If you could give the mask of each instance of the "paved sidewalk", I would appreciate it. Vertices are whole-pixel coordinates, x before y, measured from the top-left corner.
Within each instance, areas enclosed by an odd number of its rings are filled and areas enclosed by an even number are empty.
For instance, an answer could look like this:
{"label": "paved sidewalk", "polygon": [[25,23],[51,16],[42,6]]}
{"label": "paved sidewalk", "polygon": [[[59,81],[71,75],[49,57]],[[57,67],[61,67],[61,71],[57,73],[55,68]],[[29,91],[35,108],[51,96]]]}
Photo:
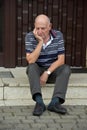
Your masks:
{"label": "paved sidewalk", "polygon": [[4,107],[0,107],[0,130],[87,130],[87,106],[64,106],[67,108],[68,112],[66,115],[62,115],[47,111],[43,113],[43,115],[39,117],[33,116],[32,115],[32,111],[34,107],[35,106],[2,106]]}

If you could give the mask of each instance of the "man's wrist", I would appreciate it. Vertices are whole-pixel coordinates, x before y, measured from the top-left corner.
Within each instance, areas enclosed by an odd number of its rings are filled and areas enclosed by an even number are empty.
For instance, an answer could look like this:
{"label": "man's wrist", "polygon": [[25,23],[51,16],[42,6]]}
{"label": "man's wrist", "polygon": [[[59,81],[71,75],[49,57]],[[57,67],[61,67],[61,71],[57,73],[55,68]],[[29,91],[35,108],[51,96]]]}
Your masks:
{"label": "man's wrist", "polygon": [[47,70],[46,72],[49,76],[51,73],[51,71]]}

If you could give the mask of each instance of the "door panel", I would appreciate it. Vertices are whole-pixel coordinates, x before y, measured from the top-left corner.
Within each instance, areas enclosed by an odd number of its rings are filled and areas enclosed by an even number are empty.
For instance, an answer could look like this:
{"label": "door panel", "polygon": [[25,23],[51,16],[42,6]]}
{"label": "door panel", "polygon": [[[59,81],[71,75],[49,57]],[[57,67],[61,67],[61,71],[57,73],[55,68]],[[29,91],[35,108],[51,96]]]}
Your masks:
{"label": "door panel", "polygon": [[16,50],[15,52],[16,46],[16,0],[0,0],[0,6],[1,4],[0,13],[1,13],[0,20],[0,31],[1,35],[0,40],[1,44],[0,42],[0,66],[9,67],[15,67],[16,65]]}
{"label": "door panel", "polygon": [[4,10],[3,6],[4,8],[4,4],[3,0],[0,0],[0,65],[3,65],[3,25],[4,19],[3,18],[4,14]]}

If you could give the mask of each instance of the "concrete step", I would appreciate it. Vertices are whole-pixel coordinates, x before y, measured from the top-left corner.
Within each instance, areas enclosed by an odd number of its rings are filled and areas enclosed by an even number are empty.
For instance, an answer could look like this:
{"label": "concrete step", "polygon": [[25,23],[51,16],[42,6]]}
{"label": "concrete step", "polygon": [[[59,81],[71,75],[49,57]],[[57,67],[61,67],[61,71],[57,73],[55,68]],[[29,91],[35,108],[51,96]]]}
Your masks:
{"label": "concrete step", "polygon": [[[8,104],[11,102],[11,103],[15,104],[15,101],[17,101],[19,105],[19,100],[20,101],[22,105],[25,101],[25,104],[33,104],[34,102],[32,100],[30,92],[28,79],[26,73],[25,74],[25,69],[10,69],[10,70],[14,76],[14,78],[0,78],[0,101],[3,101]],[[79,74],[77,73],[72,73],[69,80],[68,88],[66,96],[66,100],[65,104],[72,105],[87,105],[87,75],[86,73],[82,74],[84,73]],[[48,103],[50,100],[53,92],[54,86],[54,84],[46,84],[46,86],[43,86],[42,89],[43,97],[45,102]]]}

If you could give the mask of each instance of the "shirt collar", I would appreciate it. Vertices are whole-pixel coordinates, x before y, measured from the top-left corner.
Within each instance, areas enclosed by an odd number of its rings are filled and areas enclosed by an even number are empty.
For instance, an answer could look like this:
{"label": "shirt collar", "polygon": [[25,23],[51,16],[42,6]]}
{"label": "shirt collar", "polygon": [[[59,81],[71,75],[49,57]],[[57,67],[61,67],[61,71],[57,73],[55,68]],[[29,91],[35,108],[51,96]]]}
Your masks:
{"label": "shirt collar", "polygon": [[44,49],[49,45],[50,45],[53,39],[53,36],[51,35],[50,39],[45,45],[43,42],[43,49]]}

